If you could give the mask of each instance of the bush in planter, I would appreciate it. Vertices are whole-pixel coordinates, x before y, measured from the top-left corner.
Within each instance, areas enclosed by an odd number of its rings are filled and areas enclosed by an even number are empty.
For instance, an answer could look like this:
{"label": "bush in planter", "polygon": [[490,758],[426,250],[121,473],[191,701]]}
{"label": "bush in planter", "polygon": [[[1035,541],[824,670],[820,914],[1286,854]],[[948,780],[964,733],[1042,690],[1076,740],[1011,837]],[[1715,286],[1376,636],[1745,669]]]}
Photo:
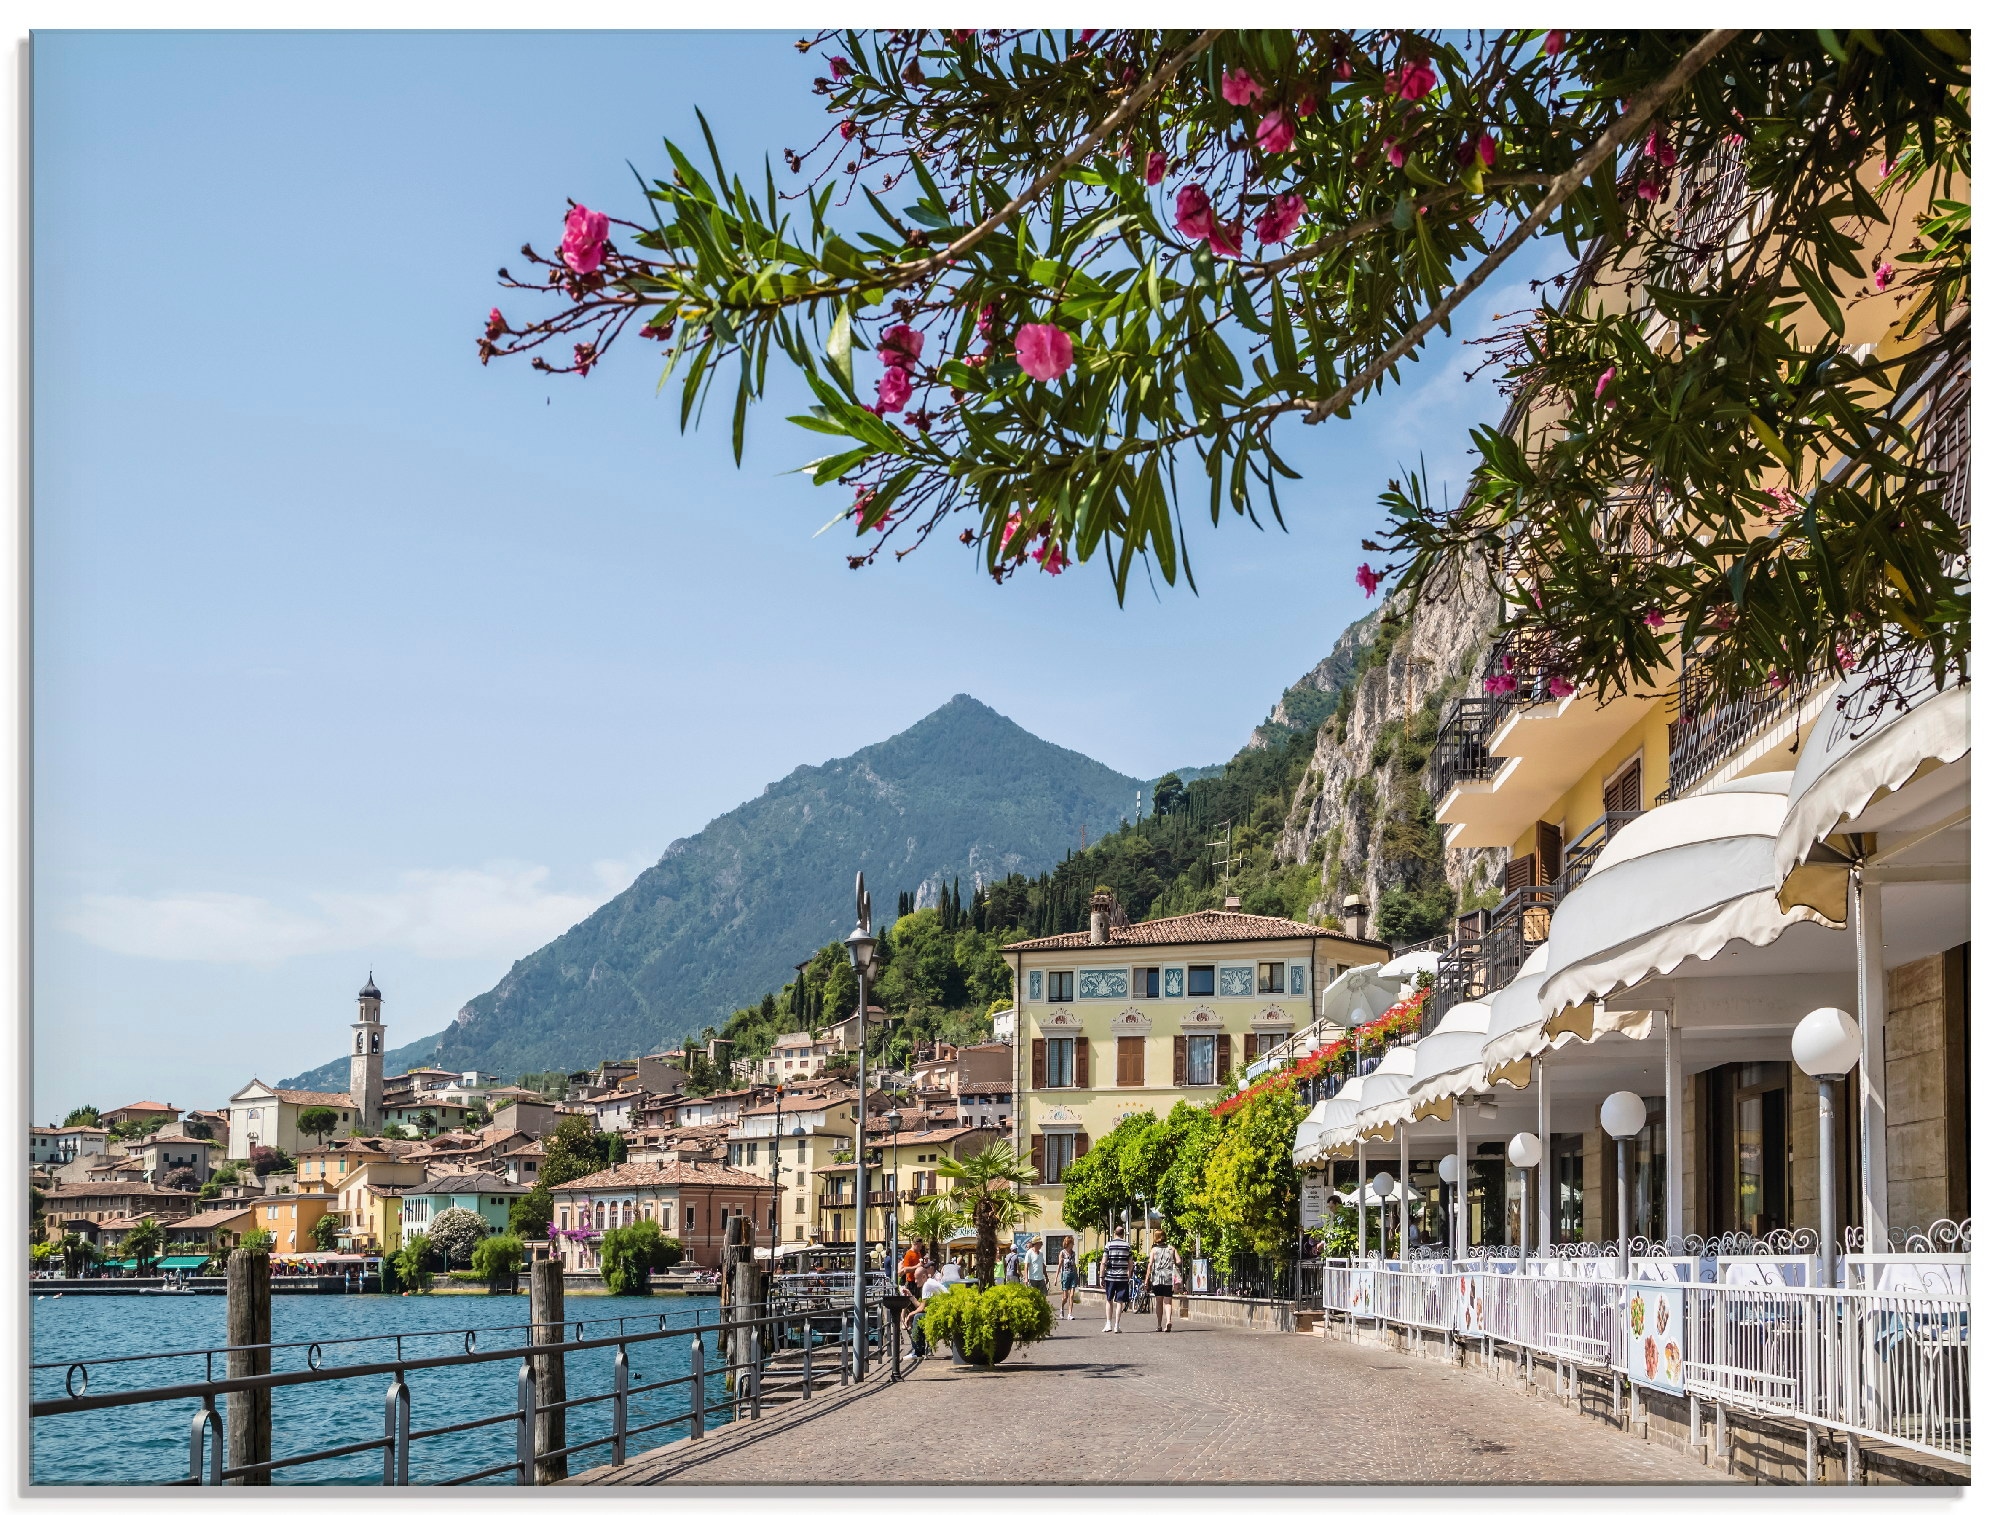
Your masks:
{"label": "bush in planter", "polygon": [[989,1366],[1003,1355],[1001,1340],[1028,1342],[1046,1338],[1052,1330],[1053,1313],[1044,1291],[1019,1284],[1005,1284],[980,1291],[962,1284],[930,1300],[923,1314],[925,1342],[934,1349],[950,1342],[966,1361]]}

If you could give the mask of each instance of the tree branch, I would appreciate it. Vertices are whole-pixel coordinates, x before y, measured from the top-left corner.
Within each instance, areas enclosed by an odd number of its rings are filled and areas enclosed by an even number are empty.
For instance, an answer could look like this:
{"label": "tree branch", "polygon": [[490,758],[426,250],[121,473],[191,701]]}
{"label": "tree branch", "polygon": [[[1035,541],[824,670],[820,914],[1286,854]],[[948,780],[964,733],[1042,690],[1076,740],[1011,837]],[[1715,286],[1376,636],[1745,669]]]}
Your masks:
{"label": "tree branch", "polygon": [[1444,320],[1532,236],[1597,169],[1723,48],[1742,34],[1740,29],[1712,29],[1662,78],[1639,94],[1625,113],[1550,187],[1541,202],[1444,300],[1334,395],[1313,403],[1299,402],[1292,408],[1308,408],[1307,424],[1316,424],[1347,407]]}

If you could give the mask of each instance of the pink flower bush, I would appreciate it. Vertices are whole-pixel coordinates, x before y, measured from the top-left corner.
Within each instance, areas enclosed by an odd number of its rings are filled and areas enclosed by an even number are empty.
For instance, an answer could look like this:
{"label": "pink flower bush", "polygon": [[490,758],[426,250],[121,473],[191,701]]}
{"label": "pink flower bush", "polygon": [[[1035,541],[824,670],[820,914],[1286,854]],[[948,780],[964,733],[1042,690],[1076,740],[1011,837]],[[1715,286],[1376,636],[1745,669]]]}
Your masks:
{"label": "pink flower bush", "polygon": [[1261,150],[1268,154],[1279,154],[1289,151],[1295,140],[1296,126],[1281,108],[1273,111],[1263,118],[1256,129],[1255,140]]}
{"label": "pink flower bush", "polygon": [[1557,699],[1566,699],[1575,693],[1576,686],[1570,681],[1561,675],[1551,675],[1548,681],[1548,688],[1551,695]]}
{"label": "pink flower bush", "polygon": [[1163,152],[1155,151],[1148,156],[1144,177],[1147,186],[1155,186],[1161,182],[1167,167],[1167,158]]}
{"label": "pink flower bush", "polygon": [[1427,61],[1415,60],[1404,64],[1389,76],[1388,89],[1390,94],[1404,101],[1412,102],[1421,100],[1437,86],[1437,76]]}
{"label": "pink flower bush", "polygon": [[1847,642],[1838,642],[1834,650],[1835,660],[1843,672],[1851,672],[1859,661]]}
{"label": "pink flower bush", "polygon": [[1665,624],[1665,616],[1656,608],[1649,608],[1642,617],[1643,622],[1648,628],[1657,629]]}
{"label": "pink flower bush", "polygon": [[1221,91],[1226,101],[1232,105],[1239,106],[1247,105],[1264,95],[1263,87],[1244,69],[1240,67],[1233,72],[1224,75],[1221,84]]}
{"label": "pink flower bush", "polygon": [[844,57],[836,56],[829,59],[829,65],[831,76],[836,81],[846,77],[852,71],[848,60]]}
{"label": "pink flower bush", "polygon": [[1192,240],[1204,239],[1209,236],[1213,224],[1211,204],[1205,190],[1197,184],[1187,184],[1179,190],[1176,197],[1175,225],[1180,234]]}
{"label": "pink flower bush", "polygon": [[1495,138],[1489,133],[1482,133],[1475,146],[1476,155],[1483,166],[1490,169],[1494,164],[1497,156],[1497,144]]}
{"label": "pink flower bush", "polygon": [[1655,127],[1650,134],[1643,148],[1643,155],[1653,159],[1664,169],[1671,169],[1677,163],[1677,154],[1670,140],[1661,128]]}
{"label": "pink flower bush", "polygon": [[1385,155],[1392,167],[1399,168],[1403,167],[1407,158],[1407,149],[1394,136],[1384,138],[1384,147]]}
{"label": "pink flower bush", "polygon": [[1782,691],[1790,686],[1791,680],[1789,675],[1781,671],[1776,671],[1771,674],[1768,681],[1768,687],[1774,691]]}
{"label": "pink flower bush", "polygon": [[843,141],[851,140],[855,135],[857,128],[856,124],[852,119],[845,120],[840,124],[839,133]]}
{"label": "pink flower bush", "polygon": [[489,312],[485,334],[488,340],[492,340],[507,332],[509,328],[505,319],[498,307],[492,307]]}
{"label": "pink flower bush", "polygon": [[913,368],[921,354],[925,339],[923,334],[907,324],[898,324],[884,331],[877,352],[878,359],[889,368],[906,370]]}
{"label": "pink flower bush", "polygon": [[1073,346],[1071,338],[1059,327],[1052,324],[1030,324],[1020,327],[1015,336],[1016,357],[1022,369],[1030,378],[1044,382],[1054,381],[1067,372],[1073,364]]}
{"label": "pink flower bush", "polygon": [[1595,385],[1594,398],[1602,400],[1617,377],[1617,370],[1615,364],[1608,367],[1599,377]]}
{"label": "pink flower bush", "polygon": [[990,340],[993,334],[996,312],[996,306],[988,304],[981,309],[976,328],[981,336]]}
{"label": "pink flower bush", "polygon": [[1799,500],[1789,487],[1777,486],[1764,490],[1773,503],[1768,514],[1780,519],[1788,519],[1798,514],[1801,508]]}
{"label": "pink flower bush", "polygon": [[1289,239],[1304,214],[1305,204],[1303,197],[1295,193],[1287,193],[1276,197],[1268,204],[1256,223],[1256,233],[1260,242],[1267,245],[1281,243]]}
{"label": "pink flower bush", "polygon": [[583,275],[595,273],[603,264],[608,237],[609,217],[604,213],[592,211],[581,205],[573,205],[568,213],[560,251],[564,262],[576,273]]}
{"label": "pink flower bush", "polygon": [[1559,30],[1551,30],[1546,34],[1543,49],[1546,56],[1554,56],[1560,53],[1564,48],[1566,39],[1566,32]]}
{"label": "pink flower bush", "polygon": [[1366,597],[1373,598],[1382,580],[1382,576],[1365,562],[1356,569],[1356,582],[1363,590]]}
{"label": "pink flower bush", "polygon": [[890,413],[902,410],[911,396],[912,386],[909,374],[904,367],[894,366],[886,369],[877,381],[877,413]]}
{"label": "pink flower bush", "polygon": [[1877,262],[1873,271],[1872,280],[1874,289],[1879,293],[1886,290],[1895,277],[1895,270],[1888,261]]}
{"label": "pink flower bush", "polygon": [[1483,682],[1484,692],[1490,695],[1512,694],[1518,687],[1518,678],[1511,674],[1501,674],[1486,677]]}
{"label": "pink flower bush", "polygon": [[1052,575],[1059,575],[1070,563],[1064,545],[1045,535],[1040,545],[1031,554],[1043,571]]}
{"label": "pink flower bush", "polygon": [[1211,251],[1215,256],[1234,259],[1241,257],[1242,225],[1240,221],[1227,224],[1212,219],[1207,239]]}

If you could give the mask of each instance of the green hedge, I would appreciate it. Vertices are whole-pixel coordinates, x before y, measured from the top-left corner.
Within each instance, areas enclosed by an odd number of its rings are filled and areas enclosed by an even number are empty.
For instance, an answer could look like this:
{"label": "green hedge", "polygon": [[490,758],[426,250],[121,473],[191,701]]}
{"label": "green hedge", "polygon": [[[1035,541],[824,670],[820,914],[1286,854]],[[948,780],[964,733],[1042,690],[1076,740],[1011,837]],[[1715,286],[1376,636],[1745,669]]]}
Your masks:
{"label": "green hedge", "polygon": [[928,1301],[922,1317],[926,1343],[934,1348],[955,1340],[962,1355],[971,1361],[990,1366],[1003,1332],[1019,1343],[1045,1339],[1053,1329],[1053,1312],[1044,1290],[1020,1284],[1001,1284],[981,1292],[969,1285],[959,1285]]}

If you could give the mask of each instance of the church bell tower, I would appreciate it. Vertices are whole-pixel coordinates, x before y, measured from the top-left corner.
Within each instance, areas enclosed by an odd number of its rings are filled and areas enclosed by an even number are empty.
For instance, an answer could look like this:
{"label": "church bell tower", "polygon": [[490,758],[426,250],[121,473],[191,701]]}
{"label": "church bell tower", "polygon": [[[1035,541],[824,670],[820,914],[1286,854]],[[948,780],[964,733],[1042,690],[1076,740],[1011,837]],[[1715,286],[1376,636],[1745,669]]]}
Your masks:
{"label": "church bell tower", "polygon": [[383,1078],[383,1027],[381,1021],[382,993],[374,984],[371,970],[367,983],[359,993],[357,1018],[353,1025],[353,1040],[350,1058],[350,1095],[355,1106],[354,1120],[357,1131],[375,1132],[379,1130],[382,1116]]}

